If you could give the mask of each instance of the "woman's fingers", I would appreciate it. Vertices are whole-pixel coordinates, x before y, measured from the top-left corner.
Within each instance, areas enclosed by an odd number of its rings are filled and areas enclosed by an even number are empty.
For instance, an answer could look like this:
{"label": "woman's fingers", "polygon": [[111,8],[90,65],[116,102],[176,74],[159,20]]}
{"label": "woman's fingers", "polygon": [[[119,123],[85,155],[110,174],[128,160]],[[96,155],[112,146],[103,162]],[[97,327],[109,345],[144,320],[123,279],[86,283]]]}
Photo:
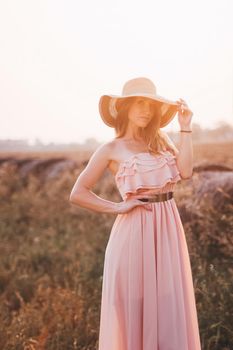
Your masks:
{"label": "woman's fingers", "polygon": [[[181,98],[175,102],[179,103],[178,104],[187,106],[187,102],[183,99]],[[180,101],[179,102],[179,100],[180,100]]]}
{"label": "woman's fingers", "polygon": [[141,202],[139,204],[140,206],[144,206],[145,208],[146,209],[151,211],[152,209],[150,204],[146,202],[146,203],[139,200],[137,201]]}

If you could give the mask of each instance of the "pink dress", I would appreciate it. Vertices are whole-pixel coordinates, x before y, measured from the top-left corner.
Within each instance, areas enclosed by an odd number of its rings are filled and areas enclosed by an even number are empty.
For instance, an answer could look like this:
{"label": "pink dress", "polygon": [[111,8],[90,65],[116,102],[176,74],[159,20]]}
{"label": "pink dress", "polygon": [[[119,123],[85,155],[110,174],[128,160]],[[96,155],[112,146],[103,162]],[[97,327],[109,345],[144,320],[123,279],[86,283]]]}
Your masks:
{"label": "pink dress", "polygon": [[[103,276],[99,339],[99,350],[201,350],[196,306],[191,267],[185,234],[174,197],[167,201],[149,203],[152,211],[147,210],[142,206],[137,206],[127,213],[117,215],[112,228],[105,252]],[[130,197],[140,198],[148,196],[153,193],[173,191],[176,184],[181,178],[176,163],[176,158],[170,151],[163,151],[158,155],[151,155],[148,151],[135,154],[121,162],[115,177],[116,184],[123,199]]]}

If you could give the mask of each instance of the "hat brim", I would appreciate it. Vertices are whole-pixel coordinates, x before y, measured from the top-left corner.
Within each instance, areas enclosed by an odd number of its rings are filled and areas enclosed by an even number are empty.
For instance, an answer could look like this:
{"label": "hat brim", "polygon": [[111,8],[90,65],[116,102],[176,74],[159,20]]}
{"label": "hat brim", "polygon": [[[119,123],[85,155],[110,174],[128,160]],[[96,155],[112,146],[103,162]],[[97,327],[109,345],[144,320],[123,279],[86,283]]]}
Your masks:
{"label": "hat brim", "polygon": [[154,101],[155,102],[157,102],[161,109],[161,121],[160,128],[162,128],[166,126],[175,116],[178,109],[178,103],[174,101],[169,100],[163,97],[164,96],[156,95],[157,96],[151,95],[136,94],[132,95],[119,96],[115,95],[102,95],[99,101],[99,112],[101,117],[105,124],[109,126],[110,127],[115,127],[116,123],[116,119],[111,115],[109,108],[110,101],[113,97],[117,102],[132,97],[141,97],[150,99]]}

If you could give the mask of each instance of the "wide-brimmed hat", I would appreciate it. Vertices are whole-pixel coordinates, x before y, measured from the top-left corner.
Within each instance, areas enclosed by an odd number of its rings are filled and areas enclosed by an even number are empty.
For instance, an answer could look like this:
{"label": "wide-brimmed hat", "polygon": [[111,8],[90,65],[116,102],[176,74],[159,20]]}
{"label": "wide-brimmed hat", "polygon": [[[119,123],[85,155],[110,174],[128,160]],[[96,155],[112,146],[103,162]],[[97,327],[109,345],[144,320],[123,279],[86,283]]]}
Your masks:
{"label": "wide-brimmed hat", "polygon": [[161,120],[160,127],[164,127],[173,119],[175,115],[178,110],[178,103],[157,94],[157,90],[155,85],[150,79],[143,77],[139,77],[127,81],[124,85],[122,91],[122,95],[101,95],[99,102],[99,110],[101,117],[106,125],[111,127],[115,127],[116,119],[118,113],[119,103],[130,97],[145,97],[151,99],[155,102],[153,106],[157,109],[160,109],[161,116]]}

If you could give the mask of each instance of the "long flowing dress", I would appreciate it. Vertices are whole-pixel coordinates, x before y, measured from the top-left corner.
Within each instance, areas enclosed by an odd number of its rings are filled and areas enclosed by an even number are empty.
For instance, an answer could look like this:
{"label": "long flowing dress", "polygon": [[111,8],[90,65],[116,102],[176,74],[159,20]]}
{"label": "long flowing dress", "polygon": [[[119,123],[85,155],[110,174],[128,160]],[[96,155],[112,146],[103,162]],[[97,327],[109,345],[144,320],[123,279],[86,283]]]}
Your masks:
{"label": "long flowing dress", "polygon": [[[166,201],[160,202],[148,202],[152,210],[148,210],[142,206],[137,206],[127,213],[117,215],[112,228],[106,248],[104,262],[98,350],[201,350],[197,313],[190,260],[184,230],[174,197]],[[182,179],[177,167],[176,158],[170,151],[166,150],[157,155],[153,155],[148,152],[143,152],[135,154],[121,162],[115,177],[116,184],[123,199],[147,197],[154,193],[174,191],[176,183]]]}

